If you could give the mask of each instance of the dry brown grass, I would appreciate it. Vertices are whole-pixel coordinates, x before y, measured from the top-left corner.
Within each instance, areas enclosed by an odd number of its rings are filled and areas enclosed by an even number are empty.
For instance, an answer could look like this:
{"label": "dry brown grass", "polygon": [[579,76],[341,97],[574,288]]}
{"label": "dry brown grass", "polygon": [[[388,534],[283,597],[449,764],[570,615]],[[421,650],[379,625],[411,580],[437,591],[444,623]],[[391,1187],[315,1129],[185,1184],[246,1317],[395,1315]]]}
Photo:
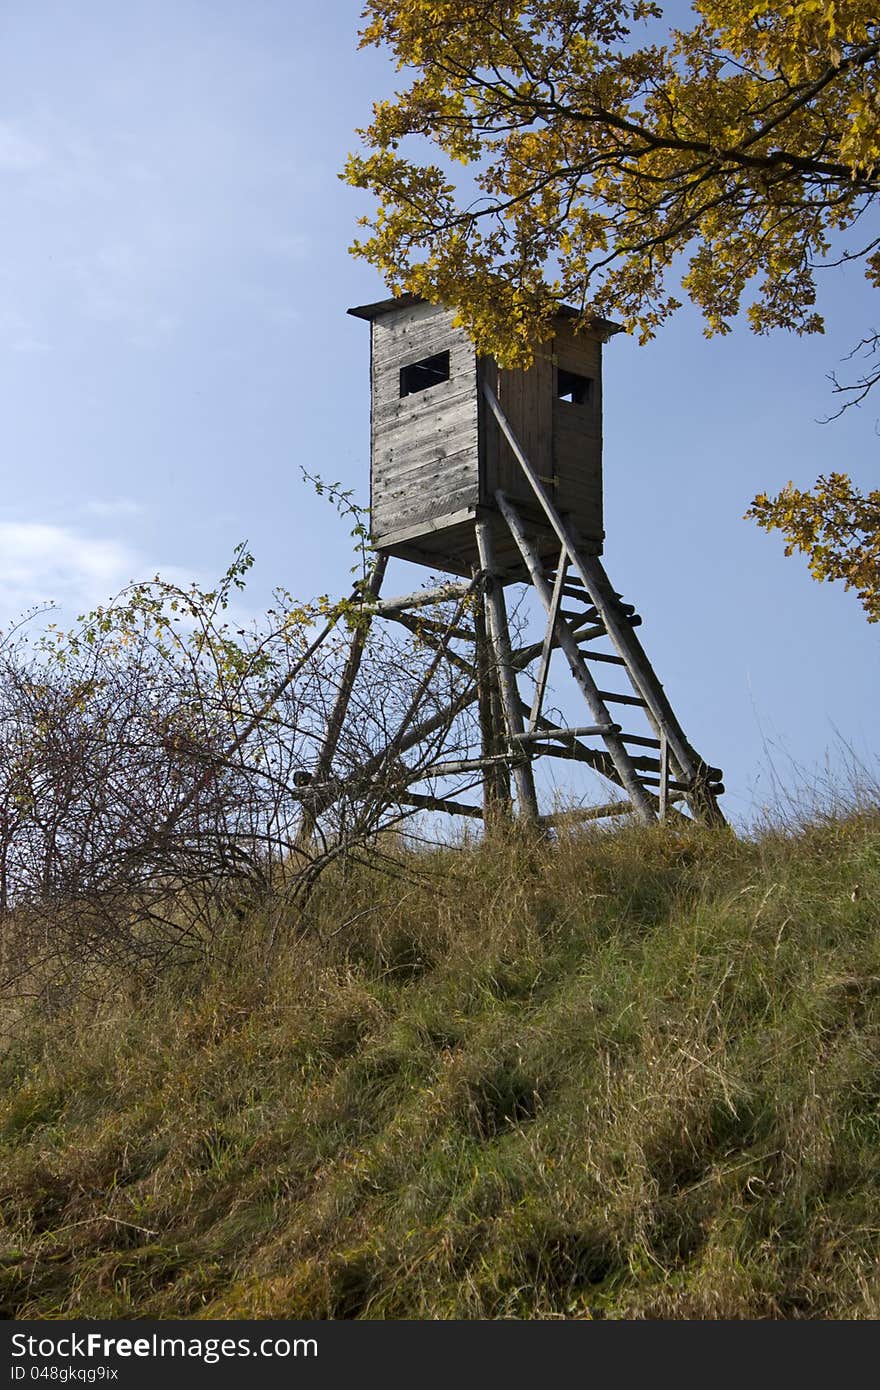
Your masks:
{"label": "dry brown grass", "polygon": [[876,1317],[880,1312],[880,817],[869,811],[742,843],[723,833],[628,830],[567,837],[555,846],[525,841],[406,855],[325,878],[303,918],[267,911],[230,930],[212,966],[176,968],[157,981],[135,983],[86,966],[47,1004],[8,1003],[5,1015],[4,1100],[0,1114],[1,1282],[4,1314],[20,1317]]}

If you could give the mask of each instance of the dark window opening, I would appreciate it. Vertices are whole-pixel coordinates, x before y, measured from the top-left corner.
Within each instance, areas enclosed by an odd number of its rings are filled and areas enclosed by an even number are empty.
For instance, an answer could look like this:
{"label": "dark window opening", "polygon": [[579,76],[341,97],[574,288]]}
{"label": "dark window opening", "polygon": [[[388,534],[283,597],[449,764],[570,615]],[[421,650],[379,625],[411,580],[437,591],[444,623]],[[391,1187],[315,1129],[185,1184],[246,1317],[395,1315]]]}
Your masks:
{"label": "dark window opening", "polygon": [[572,404],[581,405],[588,403],[591,399],[592,393],[592,379],[565,370],[557,369],[557,398],[561,401]]}
{"label": "dark window opening", "polygon": [[450,355],[448,350],[414,363],[400,369],[400,396],[404,397],[425,390],[450,378]]}

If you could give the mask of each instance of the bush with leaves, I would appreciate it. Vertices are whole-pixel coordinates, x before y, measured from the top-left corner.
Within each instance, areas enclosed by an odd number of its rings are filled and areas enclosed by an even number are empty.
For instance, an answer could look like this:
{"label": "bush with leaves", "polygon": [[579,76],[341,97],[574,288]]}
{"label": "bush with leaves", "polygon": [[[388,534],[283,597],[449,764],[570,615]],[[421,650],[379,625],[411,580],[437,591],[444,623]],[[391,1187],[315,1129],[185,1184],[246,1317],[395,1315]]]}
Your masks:
{"label": "bush with leaves", "polygon": [[[406,632],[371,631],[332,766],[317,786],[313,774],[354,628],[366,620],[361,582],[348,600],[298,603],[281,591],[261,621],[232,620],[252,559],[242,545],[217,588],[183,587],[157,578],[137,585],[82,618],[72,633],[50,628],[35,640],[21,626],[0,643],[0,911],[6,926],[5,978],[13,979],[40,960],[58,963],[70,950],[155,964],[169,953],[203,952],[234,914],[271,891],[290,903],[339,854],[350,854],[414,813],[402,796],[436,754],[467,747],[473,682],[465,666]],[[302,835],[304,802],[315,834]]]}

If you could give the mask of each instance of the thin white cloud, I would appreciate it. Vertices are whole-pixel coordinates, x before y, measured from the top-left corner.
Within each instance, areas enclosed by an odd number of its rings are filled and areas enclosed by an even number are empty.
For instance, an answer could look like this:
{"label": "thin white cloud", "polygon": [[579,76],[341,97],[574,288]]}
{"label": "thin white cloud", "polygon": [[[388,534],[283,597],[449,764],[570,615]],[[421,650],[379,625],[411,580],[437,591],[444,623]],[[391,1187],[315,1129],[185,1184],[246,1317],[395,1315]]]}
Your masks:
{"label": "thin white cloud", "polygon": [[140,503],[125,497],[112,499],[92,499],[87,502],[84,509],[88,514],[105,519],[132,518],[143,515],[145,509]]}
{"label": "thin white cloud", "polygon": [[31,336],[23,336],[14,340],[8,345],[13,353],[26,356],[43,355],[51,351],[51,346],[46,340]]}
{"label": "thin white cloud", "polygon": [[8,121],[0,121],[0,170],[8,172],[27,172],[38,167],[44,163],[46,158],[46,151],[41,145],[26,135],[16,123]]}
{"label": "thin white cloud", "polygon": [[[0,349],[4,348],[13,353],[26,356],[45,354],[51,350],[50,343],[36,331],[32,322],[27,316],[7,306],[0,310]],[[3,284],[4,295],[8,292],[8,285]]]}
{"label": "thin white cloud", "polygon": [[39,522],[0,522],[0,611],[4,620],[34,605],[55,601],[62,604],[89,605],[108,598],[128,581],[139,568],[136,553],[119,541],[90,537],[70,528]]}
{"label": "thin white cloud", "polygon": [[[2,265],[16,268],[3,286],[4,305],[16,308],[23,322],[14,336],[5,330],[5,347],[23,353],[66,336],[77,317],[110,331],[116,342],[149,352],[169,346],[193,314],[203,314],[206,288],[221,276],[237,297],[255,268],[273,281],[272,296],[277,299],[277,264],[287,264],[300,274],[314,248],[303,230],[295,196],[304,199],[317,181],[303,149],[282,169],[266,150],[262,132],[242,113],[202,115],[192,93],[189,68],[175,74],[182,110],[156,113],[144,98],[124,104],[129,115],[117,128],[78,122],[46,101],[0,122],[0,173],[16,172],[19,194],[0,228],[0,280],[6,279]],[[254,82],[274,76],[274,56],[255,54]],[[285,328],[291,321],[291,309],[276,304],[266,310],[270,322]],[[215,55],[218,62],[237,59],[237,53]],[[113,83],[109,75],[102,89],[104,101]]]}
{"label": "thin white cloud", "polygon": [[[216,586],[217,576],[185,570],[180,565],[157,563],[136,548],[114,538],[99,538],[75,527],[35,521],[0,522],[0,631],[31,609],[53,604],[60,608],[62,621],[72,622],[78,614],[108,602],[131,582],[148,582],[159,573],[164,581],[186,590],[194,582],[204,589]],[[237,599],[222,617],[233,626],[245,626],[256,615]]]}

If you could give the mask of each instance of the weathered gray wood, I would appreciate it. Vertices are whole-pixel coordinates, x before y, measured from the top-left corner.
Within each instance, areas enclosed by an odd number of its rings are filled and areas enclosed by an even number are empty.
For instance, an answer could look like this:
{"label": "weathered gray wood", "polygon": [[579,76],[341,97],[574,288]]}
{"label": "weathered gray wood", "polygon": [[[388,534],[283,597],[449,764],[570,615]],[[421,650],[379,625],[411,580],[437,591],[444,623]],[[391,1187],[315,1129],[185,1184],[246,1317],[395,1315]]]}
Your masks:
{"label": "weathered gray wood", "polygon": [[[503,718],[497,676],[493,666],[489,645],[485,606],[485,595],[481,592],[479,603],[474,615],[475,635],[475,653],[478,676],[478,710],[481,740],[481,755],[485,758],[495,758],[503,746]],[[483,796],[484,818],[487,828],[491,831],[510,819],[512,808],[510,770],[504,764],[492,764],[483,770]],[[478,578],[478,570],[474,567],[474,580]]]}
{"label": "weathered gray wood", "polygon": [[591,641],[601,639],[607,635],[603,625],[594,625],[593,626],[581,627],[572,630],[572,635],[578,643],[587,643]]}
{"label": "weathered gray wood", "polygon": [[518,768],[527,765],[527,755],[523,753],[519,755],[505,752],[500,754],[447,760],[432,764],[420,770],[418,780],[423,781],[440,777],[452,776],[498,766]]}
{"label": "weathered gray wood", "polygon": [[556,578],[554,585],[541,657],[534,695],[529,717],[529,728],[533,730],[540,715],[547,681],[553,648],[556,644],[556,621],[559,614],[564,582],[568,567],[568,557],[563,549],[560,558]]}
{"label": "weathered gray wood", "polygon": [[[469,486],[444,495],[426,490],[423,499],[408,505],[405,497],[394,499],[387,510],[375,507],[371,542],[376,549],[387,550],[392,542],[386,538],[402,538],[408,535],[422,540],[433,532],[446,532],[450,527],[450,516],[457,517],[462,513],[469,512],[472,518],[476,510],[476,489]],[[441,553],[445,553],[442,540],[438,537]],[[438,568],[447,569],[446,564],[439,564]]]}
{"label": "weathered gray wood", "polygon": [[[600,471],[601,455],[601,436],[597,430],[585,428],[581,425],[575,425],[564,416],[556,413],[553,428],[555,445],[554,470],[572,492],[579,492],[588,500],[601,501],[602,492]],[[573,409],[578,407],[560,406],[560,410]]]}
{"label": "weathered gray wood", "polygon": [[[563,826],[567,824],[584,822],[632,814],[634,810],[628,801],[618,801],[598,806],[571,809],[542,816],[541,824],[551,826]],[[669,797],[670,802],[683,799],[681,793],[674,793]]]}
{"label": "weathered gray wood", "polygon": [[598,323],[582,326],[576,331],[573,320],[566,315],[556,321],[555,328],[554,349],[560,364],[576,371],[581,370],[581,362],[586,367],[592,365],[597,367],[601,361],[601,345],[609,336],[609,327],[613,332],[619,330],[608,324],[603,325]]}
{"label": "weathered gray wood", "polygon": [[[402,493],[386,502],[380,525],[374,525],[374,538],[377,533],[387,535],[414,529],[415,523],[420,522],[425,533],[448,529],[448,518],[469,509],[475,512],[477,504],[477,489],[469,484],[452,490],[444,491],[441,487],[427,486]],[[442,546],[442,539],[438,537],[437,544]],[[377,548],[384,548],[374,539]]]}
{"label": "weathered gray wood", "polygon": [[[660,737],[666,737],[671,762],[683,783],[690,788],[689,805],[695,815],[711,823],[722,825],[726,823],[712,792],[706,784],[705,768],[686,738],[661,685],[631,625],[618,617],[612,587],[597,556],[583,556],[581,560],[581,579],[590,588],[592,601],[599,610],[612,642],[619,654],[625,658],[630,679],[645,701],[650,720]],[[572,533],[572,543],[576,545],[576,533]]]}
{"label": "weathered gray wood", "polygon": [[441,397],[439,387],[420,392],[404,398],[392,417],[379,416],[374,420],[377,451],[407,448],[419,440],[431,441],[435,436],[460,432],[474,432],[476,423],[476,407],[470,383],[464,383],[455,390]]}
{"label": "weathered gray wood", "polygon": [[418,521],[425,523],[449,516],[468,507],[476,507],[478,498],[476,483],[467,483],[454,488],[444,488],[440,479],[428,481],[421,486],[401,491],[389,496],[378,493],[374,500],[373,513],[373,539],[383,534],[390,534],[414,525]]}
{"label": "weathered gray wood", "polygon": [[[398,403],[405,409],[409,408],[413,398],[425,394],[437,394],[456,389],[463,378],[470,374],[474,357],[473,348],[459,332],[446,330],[435,334],[421,334],[417,341],[410,336],[382,341],[374,357],[377,372],[376,401],[380,408]],[[417,391],[407,391],[406,383],[401,380],[401,371],[419,361],[449,353],[449,376],[439,379]]]}
{"label": "weathered gray wood", "polygon": [[[457,524],[457,514],[479,503],[475,351],[464,333],[452,327],[452,313],[423,303],[391,307],[372,323],[372,413],[371,523],[374,543],[382,549],[389,536],[396,545]],[[400,371],[405,365],[443,351],[449,351],[450,379],[406,396],[400,396]]]}
{"label": "weathered gray wood", "polygon": [[460,599],[470,592],[472,585],[466,582],[449,582],[427,589],[418,590],[412,593],[384,600],[377,600],[374,604],[364,603],[364,611],[383,616],[405,609],[416,609],[453,599]]}
{"label": "weathered gray wood", "polygon": [[483,811],[478,807],[457,802],[453,800],[410,792],[406,794],[399,795],[397,799],[400,804],[465,817],[483,819]]}
{"label": "weathered gray wood", "polygon": [[641,697],[631,695],[600,690],[599,693],[601,698],[606,702],[623,704],[631,706],[643,707],[647,704]]}
{"label": "weathered gray wood", "polygon": [[[416,344],[394,342],[383,346],[383,350],[374,359],[378,374],[376,385],[375,401],[379,411],[392,410],[409,411],[421,396],[440,398],[461,390],[472,377],[474,359],[474,350],[464,335],[457,333],[446,333],[433,341],[423,340]],[[421,359],[448,355],[449,376],[437,380],[420,390],[407,392],[406,385],[401,379],[401,372]]]}
{"label": "weathered gray wood", "polygon": [[[420,505],[426,492],[430,492],[441,502],[450,494],[467,487],[474,493],[474,501],[478,500],[478,477],[472,456],[474,442],[472,436],[455,436],[443,442],[432,441],[424,447],[414,446],[399,456],[386,460],[378,456],[372,487],[372,504],[374,509],[381,500],[390,511],[389,500],[398,495],[407,498],[410,506]],[[457,509],[447,504],[443,509],[446,514]]]}
{"label": "weathered gray wood", "polygon": [[706,795],[702,785],[700,762],[684,735],[661,686],[629,622],[618,613],[613,591],[598,557],[582,554],[577,543],[577,534],[559,515],[512,431],[490,387],[484,384],[487,400],[549,521],[566,550],[619,655],[624,657],[629,676],[642,699],[658,732],[663,731],[684,782],[694,787],[694,812],[721,824],[724,820],[713,797]]}
{"label": "weathered gray wood", "polygon": [[610,756],[605,750],[592,749],[576,740],[561,742],[536,743],[529,748],[533,758],[546,756],[563,761],[575,761],[585,764],[623,790],[622,784]]}
{"label": "weathered gray wood", "polygon": [[553,727],[528,730],[514,737],[514,742],[524,742],[547,738],[570,739],[620,732],[620,726],[612,723],[604,723],[586,726],[578,726],[570,728],[562,727]]}
{"label": "weathered gray wood", "polygon": [[[494,563],[491,528],[487,521],[479,519],[476,523],[476,539],[482,567],[486,575],[486,609],[488,633],[499,685],[506,729],[510,739],[524,732],[524,728],[513,667],[507,617],[502,585],[497,580]],[[527,764],[519,764],[514,769],[519,814],[526,819],[536,820],[539,814],[537,799],[531,767]]]}
{"label": "weathered gray wood", "polygon": [[662,823],[666,819],[668,808],[668,801],[670,788],[669,783],[669,757],[668,742],[665,734],[661,733],[659,768],[660,777],[659,792],[659,817]]}
{"label": "weathered gray wood", "polygon": [[452,326],[453,311],[435,306],[423,305],[401,313],[395,311],[374,321],[374,357],[380,366],[402,364],[435,354],[454,344],[468,344],[467,335]]}
{"label": "weathered gray wood", "polygon": [[[374,357],[380,369],[390,372],[412,363],[448,350],[451,362],[457,359],[462,361],[474,356],[474,350],[465,333],[452,327],[451,316],[442,311],[427,322],[400,330],[390,329],[379,321],[374,346]],[[399,391],[399,376],[397,384]]]}
{"label": "weathered gray wood", "polygon": [[[668,785],[670,791],[680,791],[685,794],[685,798],[689,803],[693,800],[694,790],[693,784],[670,778]],[[706,783],[705,792],[713,797],[724,795],[725,789],[723,783]],[[660,788],[660,775],[645,774],[643,780],[645,785]]]}
{"label": "weathered gray wood", "polygon": [[[465,574],[472,558],[467,548],[444,551],[440,534],[454,524],[445,520],[467,506],[492,506],[497,487],[523,504],[531,501],[530,487],[480,392],[480,376],[486,373],[546,487],[554,494],[561,510],[571,514],[590,545],[599,550],[602,540],[601,457],[601,333],[597,328],[575,337],[564,314],[554,323],[553,338],[537,346],[531,369],[500,370],[489,358],[479,360],[465,330],[453,326],[453,311],[409,299],[370,306],[372,390],[371,431],[372,446],[371,501],[374,541],[383,548],[387,537],[406,531],[408,540],[393,539],[388,546],[419,545],[423,527],[431,536],[430,549],[439,567]],[[401,368],[421,359],[449,352],[449,378],[401,397]],[[568,407],[555,396],[559,368],[587,376],[595,385],[589,402]],[[508,563],[499,558],[500,573]],[[518,567],[518,554],[510,562]]]}
{"label": "weathered gray wood", "polygon": [[557,826],[633,814],[633,807],[629,801],[619,801],[598,806],[583,808],[574,808],[565,811],[547,814],[541,817],[541,824],[549,826]]}
{"label": "weathered gray wood", "polygon": [[[484,599],[489,626],[481,660],[479,635],[463,656],[449,648],[446,628],[402,609],[388,613],[438,651],[445,643],[447,660],[466,677],[479,704],[484,803],[515,772],[519,810],[527,808],[526,774],[535,795],[529,760],[536,756],[572,757],[589,764],[617,786],[626,786],[608,743],[616,739],[627,767],[629,802],[648,820],[658,804],[645,785],[662,781],[661,758],[635,758],[629,747],[659,749],[659,732],[669,733],[664,810],[687,789],[692,810],[701,804],[711,813],[716,787],[710,772],[693,753],[693,777],[680,764],[671,730],[635,674],[630,650],[609,624],[609,611],[626,628],[623,641],[642,620],[612,592],[597,595],[586,564],[600,553],[603,539],[601,475],[602,410],[601,329],[578,336],[564,317],[554,324],[554,338],[539,347],[532,370],[501,372],[492,360],[477,359],[466,334],[452,325],[452,312],[408,298],[370,307],[373,382],[371,499],[374,538],[380,551],[467,577],[478,561],[495,579]],[[534,701],[525,708],[516,689],[515,673],[524,663],[523,653],[511,654],[502,584],[530,572],[517,536],[503,532],[496,490],[506,493],[520,517],[534,559],[541,568],[556,568],[545,640],[525,660],[541,657]],[[581,682],[591,682],[604,713],[578,731],[557,729],[541,713],[552,650],[573,640],[576,650],[565,658],[580,665]],[[401,368],[441,352],[449,354],[449,377],[401,397]],[[642,708],[658,736],[654,742],[622,733],[607,705],[618,702]],[[603,692],[589,674],[595,661],[626,669],[634,694]],[[559,370],[589,378],[591,387],[586,400],[569,402],[558,398]],[[585,605],[569,626],[558,618],[562,592]],[[493,563],[487,567],[478,545],[476,518],[482,522]],[[577,651],[577,646],[610,636],[613,651]],[[498,661],[497,630],[507,636],[507,661]],[[605,748],[589,749],[578,736],[605,738]],[[521,737],[508,721],[511,706],[520,717]]]}
{"label": "weathered gray wood", "polygon": [[[578,649],[575,639],[562,621],[557,620],[556,630],[573,676],[583,695],[597,724],[613,726],[614,722]],[[653,803],[645,791],[634,768],[628,751],[617,733],[606,733],[604,740],[620,779],[641,819],[647,823],[653,823],[655,819]],[[549,614],[552,598],[550,587],[544,577],[540,561],[524,531],[518,513],[500,491],[496,496],[496,500],[521,551],[536,591],[545,609]]]}
{"label": "weathered gray wood", "polygon": [[[429,521],[411,524],[406,526],[396,524],[373,536],[373,542],[377,549],[383,549],[400,544],[415,538],[420,538],[433,531],[446,531],[464,521],[472,521],[474,514],[474,507],[463,507],[451,513],[433,518]],[[402,519],[397,517],[398,522]]]}
{"label": "weathered gray wood", "polygon": [[445,443],[434,446],[421,457],[416,457],[410,454],[401,460],[394,460],[388,465],[379,460],[374,470],[373,485],[374,498],[379,494],[392,496],[400,490],[408,490],[412,502],[412,488],[423,484],[426,479],[438,478],[449,491],[475,482],[469,446],[452,452],[446,450]]}
{"label": "weathered gray wood", "polygon": [[582,649],[582,656],[587,660],[591,660],[608,663],[620,666],[625,666],[625,661],[620,657],[615,654],[604,653],[600,652]]}

